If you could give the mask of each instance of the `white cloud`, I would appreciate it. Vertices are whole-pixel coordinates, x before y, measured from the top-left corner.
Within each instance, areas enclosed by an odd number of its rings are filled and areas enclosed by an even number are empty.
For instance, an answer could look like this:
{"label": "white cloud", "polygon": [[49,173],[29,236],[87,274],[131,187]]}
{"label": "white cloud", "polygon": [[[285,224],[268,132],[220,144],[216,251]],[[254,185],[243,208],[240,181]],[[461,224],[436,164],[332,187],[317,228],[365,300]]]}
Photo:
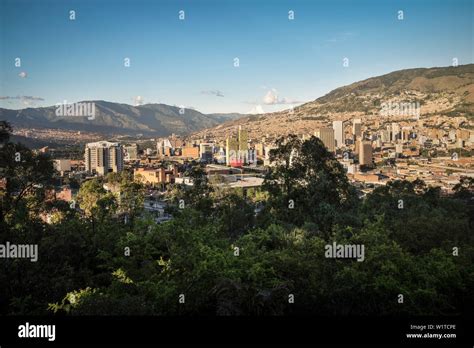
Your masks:
{"label": "white cloud", "polygon": [[135,106],[139,106],[144,104],[144,100],[142,96],[136,96],[133,98],[134,104]]}
{"label": "white cloud", "polygon": [[27,77],[27,73],[23,71],[19,73],[18,76],[22,78],[26,78]]}
{"label": "white cloud", "polygon": [[28,106],[32,106],[36,105],[38,101],[44,101],[44,98],[35,96],[14,96],[16,97],[10,96],[0,96],[0,100],[7,100],[10,105],[12,100],[17,100],[23,105]]}
{"label": "white cloud", "polygon": [[292,100],[285,97],[279,97],[278,92],[276,89],[273,88],[269,90],[268,91],[263,98],[263,103],[267,105],[279,105],[294,104],[303,103],[300,101],[296,100]]}
{"label": "white cloud", "polygon": [[39,101],[44,101],[44,98],[32,96],[14,96],[16,97],[8,96],[0,96],[0,100],[8,100],[13,99],[22,100]]}
{"label": "white cloud", "polygon": [[261,114],[265,113],[265,112],[262,107],[261,105],[256,105],[246,114]]}
{"label": "white cloud", "polygon": [[205,91],[201,91],[201,94],[212,95],[219,97],[224,97],[223,93],[219,90],[207,90]]}
{"label": "white cloud", "polygon": [[278,101],[278,95],[276,90],[274,89],[272,89],[268,91],[263,98],[263,102],[268,105],[276,104]]}

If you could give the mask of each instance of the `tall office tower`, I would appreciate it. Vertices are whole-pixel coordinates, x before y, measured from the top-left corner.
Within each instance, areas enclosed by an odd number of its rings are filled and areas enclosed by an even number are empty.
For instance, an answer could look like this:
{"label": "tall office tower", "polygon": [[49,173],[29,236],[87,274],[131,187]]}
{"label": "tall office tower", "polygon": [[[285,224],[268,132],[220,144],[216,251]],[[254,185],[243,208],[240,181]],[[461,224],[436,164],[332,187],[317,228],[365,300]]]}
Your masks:
{"label": "tall office tower", "polygon": [[335,150],[335,142],[334,129],[330,128],[321,128],[317,130],[316,130],[314,135],[319,138],[330,152],[334,152]]}
{"label": "tall office tower", "polygon": [[239,150],[242,151],[247,151],[248,149],[248,133],[245,129],[244,131],[241,126],[239,126],[238,135]]}
{"label": "tall office tower", "polygon": [[354,140],[358,138],[356,137],[361,137],[362,135],[362,124],[361,119],[354,119],[353,122],[353,130]]}
{"label": "tall office tower", "polygon": [[230,135],[226,140],[226,164],[231,166],[231,162],[235,162],[238,156],[239,146],[239,141]]}
{"label": "tall office tower", "polygon": [[99,175],[104,175],[110,172],[119,172],[123,170],[123,148],[119,143],[115,143],[104,141],[100,141],[98,142],[86,144],[85,153],[85,163],[86,171],[90,173],[96,173]]}
{"label": "tall office tower", "polygon": [[343,121],[333,121],[333,126],[334,134],[336,142],[336,147],[339,148],[343,147],[345,145],[344,140],[344,130]]}
{"label": "tall office tower", "polygon": [[373,161],[372,145],[372,141],[360,140],[359,149],[359,164],[362,165],[372,165]]}
{"label": "tall office tower", "polygon": [[247,163],[249,155],[248,138],[248,133],[245,129],[244,131],[240,125],[238,131],[237,139],[231,136],[227,137],[226,142],[226,164],[233,166],[241,166]]}

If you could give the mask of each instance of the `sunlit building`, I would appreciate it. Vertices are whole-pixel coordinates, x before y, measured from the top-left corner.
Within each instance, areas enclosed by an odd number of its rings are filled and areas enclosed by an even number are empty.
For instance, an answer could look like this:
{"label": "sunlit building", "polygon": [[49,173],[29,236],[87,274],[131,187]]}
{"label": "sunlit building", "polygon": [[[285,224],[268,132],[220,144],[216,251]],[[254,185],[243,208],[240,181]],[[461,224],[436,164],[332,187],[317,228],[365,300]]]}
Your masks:
{"label": "sunlit building", "polygon": [[106,141],[100,141],[98,142],[90,143],[86,144],[85,153],[85,167],[87,172],[100,175],[104,175],[110,172],[119,172],[123,170],[123,147],[118,143],[114,143]]}

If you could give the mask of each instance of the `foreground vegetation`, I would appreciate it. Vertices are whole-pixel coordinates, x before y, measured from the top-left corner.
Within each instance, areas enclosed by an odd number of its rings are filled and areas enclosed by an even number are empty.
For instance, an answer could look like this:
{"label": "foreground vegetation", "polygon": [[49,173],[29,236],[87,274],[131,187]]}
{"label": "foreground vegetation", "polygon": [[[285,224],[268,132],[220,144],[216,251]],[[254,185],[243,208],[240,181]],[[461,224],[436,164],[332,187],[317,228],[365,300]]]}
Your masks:
{"label": "foreground vegetation", "polygon": [[[39,244],[39,260],[0,259],[0,314],[145,315],[275,315],[298,314],[339,315],[457,314],[472,313],[474,306],[474,289],[473,180],[465,178],[456,188],[454,196],[442,197],[438,189],[426,187],[423,182],[396,181],[377,189],[362,200],[348,181],[341,166],[315,137],[303,143],[295,136],[280,141],[278,149],[271,153],[276,166],[268,173],[262,190],[245,192],[211,188],[199,165],[189,171],[195,183],[192,189],[175,187],[171,193],[176,203],[171,221],[158,225],[142,211],[143,188],[125,173],[91,180],[81,186],[77,200],[80,210],[64,202],[45,200],[47,190],[54,182],[54,173],[50,159],[9,141],[9,127],[4,122],[0,128],[0,164],[1,176],[7,179],[6,188],[0,190],[0,243]],[[341,244],[364,244],[365,260],[325,258],[324,248],[335,241]],[[118,196],[105,191],[102,186],[104,181],[119,187],[123,195]],[[39,216],[53,212],[53,223],[47,224]],[[21,162],[15,161],[15,153],[21,153]],[[255,214],[255,206],[264,208]]]}

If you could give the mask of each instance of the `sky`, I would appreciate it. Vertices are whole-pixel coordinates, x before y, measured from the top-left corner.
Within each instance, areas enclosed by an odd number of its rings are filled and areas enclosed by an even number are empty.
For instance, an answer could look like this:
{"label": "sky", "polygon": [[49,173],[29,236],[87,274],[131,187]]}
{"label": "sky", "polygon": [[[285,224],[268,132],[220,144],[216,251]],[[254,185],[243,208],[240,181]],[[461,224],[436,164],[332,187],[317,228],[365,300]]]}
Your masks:
{"label": "sky", "polygon": [[474,24],[473,0],[271,0],[116,0],[0,0],[0,107],[14,109],[54,105],[58,103],[88,100],[104,100],[135,105],[151,103],[160,103],[193,108],[204,113],[251,112],[270,112],[285,109],[318,98],[338,87],[400,69],[452,65],[455,58],[459,64],[474,63]]}

